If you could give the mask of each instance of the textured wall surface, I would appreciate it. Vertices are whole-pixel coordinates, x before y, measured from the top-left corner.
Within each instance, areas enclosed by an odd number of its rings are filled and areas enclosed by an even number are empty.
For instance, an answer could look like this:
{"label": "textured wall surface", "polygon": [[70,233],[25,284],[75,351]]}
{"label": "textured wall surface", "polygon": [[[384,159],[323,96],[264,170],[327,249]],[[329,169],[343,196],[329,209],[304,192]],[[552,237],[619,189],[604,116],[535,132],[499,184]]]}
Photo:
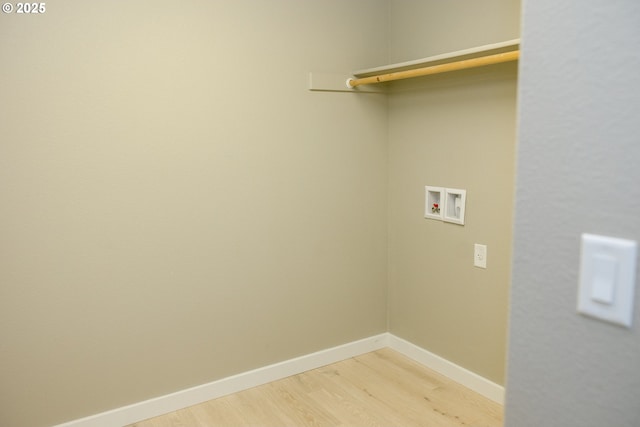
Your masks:
{"label": "textured wall surface", "polygon": [[386,327],[386,97],[311,92],[306,89],[309,71],[348,71],[372,63],[386,63],[387,2],[363,0],[185,1],[84,1],[49,1],[43,15],[0,14],[0,387],[0,425],[8,427],[46,426],[119,407],[383,332]]}
{"label": "textured wall surface", "polygon": [[640,292],[636,292],[634,325],[627,329],[576,314],[580,233],[587,232],[640,241],[640,122],[637,115],[640,110],[640,5],[634,1],[609,2],[596,0],[565,2],[538,0],[524,2],[523,49],[520,65],[519,102],[519,136],[513,274],[512,285],[506,407],[506,427],[568,426],[593,427],[610,426],[637,426],[639,421],[640,359]]}

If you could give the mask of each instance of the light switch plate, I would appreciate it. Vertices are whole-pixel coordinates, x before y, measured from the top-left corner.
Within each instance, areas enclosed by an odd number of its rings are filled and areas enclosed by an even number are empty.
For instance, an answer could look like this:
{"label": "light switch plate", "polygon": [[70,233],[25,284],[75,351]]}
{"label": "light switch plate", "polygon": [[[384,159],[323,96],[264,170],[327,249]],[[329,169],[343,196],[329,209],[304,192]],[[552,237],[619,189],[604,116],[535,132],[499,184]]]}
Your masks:
{"label": "light switch plate", "polygon": [[637,249],[637,242],[629,240],[589,234],[583,234],[581,240],[581,253],[578,301],[578,312],[617,324],[630,327],[632,323],[634,298]]}

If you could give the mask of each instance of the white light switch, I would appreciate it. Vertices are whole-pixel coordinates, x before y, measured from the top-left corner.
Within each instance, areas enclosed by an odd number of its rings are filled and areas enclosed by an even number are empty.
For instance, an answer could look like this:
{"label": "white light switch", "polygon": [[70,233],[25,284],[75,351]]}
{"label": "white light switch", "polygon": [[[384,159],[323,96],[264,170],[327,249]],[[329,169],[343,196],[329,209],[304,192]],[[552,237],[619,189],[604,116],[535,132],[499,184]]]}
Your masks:
{"label": "white light switch", "polygon": [[593,277],[591,285],[591,300],[605,304],[613,304],[614,300],[614,290],[615,288],[618,264],[615,257],[604,254],[596,254],[593,258]]}
{"label": "white light switch", "polygon": [[584,314],[622,325],[630,327],[632,322],[635,280],[637,243],[633,241],[589,234],[582,234],[582,240],[579,291],[578,296],[578,311]]}

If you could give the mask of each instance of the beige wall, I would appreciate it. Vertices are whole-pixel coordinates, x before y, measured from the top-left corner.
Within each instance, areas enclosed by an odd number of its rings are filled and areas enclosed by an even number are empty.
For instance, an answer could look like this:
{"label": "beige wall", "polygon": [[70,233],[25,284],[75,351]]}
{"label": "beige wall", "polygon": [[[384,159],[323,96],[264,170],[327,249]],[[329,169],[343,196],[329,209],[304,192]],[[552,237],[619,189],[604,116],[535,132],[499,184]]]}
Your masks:
{"label": "beige wall", "polygon": [[[201,2],[137,1],[49,2],[44,16],[0,15],[0,313],[0,424],[18,427],[50,425],[132,403],[388,330],[499,383],[503,377],[512,200],[516,70],[513,65],[395,84],[393,94],[386,96],[308,92],[307,72],[343,72],[518,37],[518,4],[512,1],[459,2],[450,6],[438,1],[296,0]],[[423,188],[427,183],[468,189],[467,224],[463,227],[423,220]],[[472,246],[475,241],[489,246],[489,269],[472,268]]]}
{"label": "beige wall", "polygon": [[[504,384],[514,178],[516,82],[517,64],[505,64],[486,68],[395,83],[389,102],[389,331],[500,384]],[[391,10],[391,56],[396,62],[518,37],[518,2],[502,0],[478,2],[394,1]],[[424,219],[424,185],[467,189],[466,222],[464,226]],[[473,243],[487,244],[488,264],[486,271],[473,266]]]}
{"label": "beige wall", "polygon": [[114,408],[385,331],[386,327],[386,97],[308,92],[306,75],[311,71],[343,71],[386,62],[387,2],[327,0],[217,1],[96,1],[49,1],[44,16],[0,15],[0,310],[0,425],[16,427],[50,425]]}
{"label": "beige wall", "polygon": [[390,50],[390,62],[401,62],[452,51],[519,38],[520,30],[520,0],[451,0],[447,1],[431,0],[390,0],[390,37],[388,42]]}

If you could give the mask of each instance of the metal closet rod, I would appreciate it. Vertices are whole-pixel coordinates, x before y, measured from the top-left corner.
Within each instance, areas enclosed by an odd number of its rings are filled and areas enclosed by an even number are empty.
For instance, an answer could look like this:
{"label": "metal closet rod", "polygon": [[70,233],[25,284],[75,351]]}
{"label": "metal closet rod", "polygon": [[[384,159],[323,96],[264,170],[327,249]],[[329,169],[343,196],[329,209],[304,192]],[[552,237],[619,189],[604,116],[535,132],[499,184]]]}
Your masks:
{"label": "metal closet rod", "polygon": [[361,85],[381,83],[397,80],[436,74],[452,71],[460,70],[507,62],[518,60],[519,56],[519,50],[513,51],[448,63],[410,70],[394,72],[380,75],[361,78],[351,78],[347,79],[346,84],[348,88],[353,88]]}

